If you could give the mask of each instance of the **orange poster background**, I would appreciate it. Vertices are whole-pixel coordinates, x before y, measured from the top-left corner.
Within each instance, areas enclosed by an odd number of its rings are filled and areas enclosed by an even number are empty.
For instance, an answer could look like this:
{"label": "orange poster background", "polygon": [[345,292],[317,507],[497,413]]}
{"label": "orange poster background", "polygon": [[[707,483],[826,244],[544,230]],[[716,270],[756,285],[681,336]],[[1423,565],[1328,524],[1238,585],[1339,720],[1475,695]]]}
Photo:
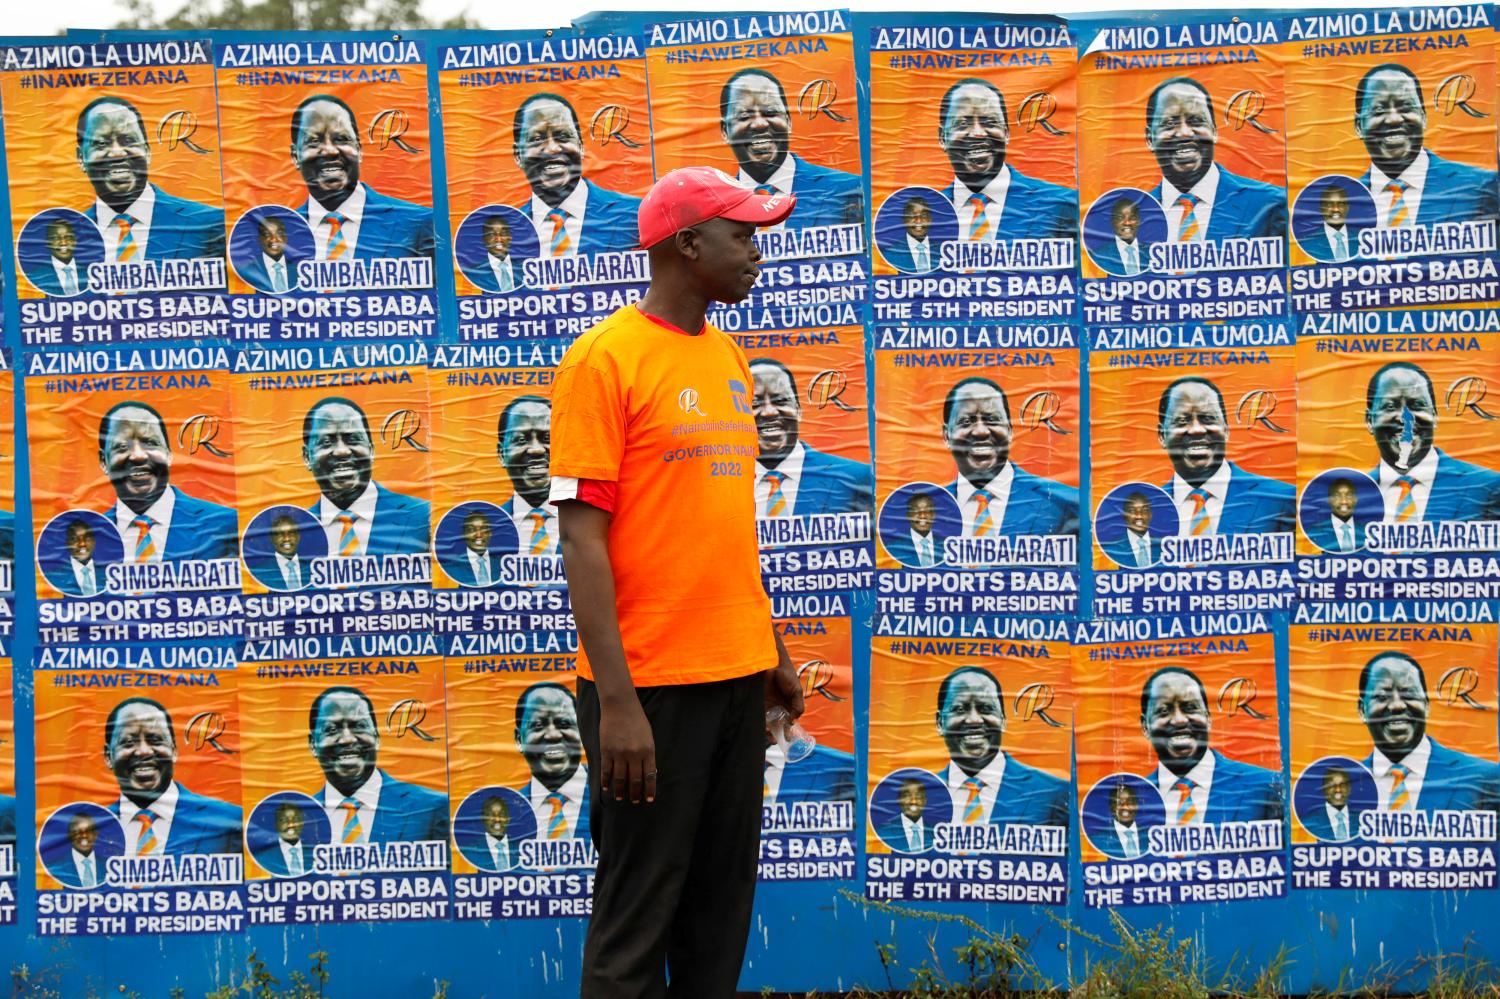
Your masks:
{"label": "orange poster background", "polygon": [[[832,330],[841,341],[837,344],[816,344],[766,349],[753,346],[754,334],[735,337],[750,362],[760,358],[773,358],[788,367],[795,377],[802,415],[798,438],[816,450],[865,463],[870,461],[863,331],[858,327],[842,327]],[[812,398],[812,383],[818,373],[832,371],[844,375],[847,387],[839,398],[852,412],[829,402],[820,407]],[[790,337],[803,331],[790,331]]]}
{"label": "orange poster background", "polygon": [[12,684],[13,672],[12,659],[0,657],[0,794],[14,795],[16,791],[14,721],[14,700]]}
{"label": "orange poster background", "polygon": [[[1162,391],[1180,376],[1203,376],[1214,382],[1223,395],[1229,432],[1225,458],[1253,473],[1290,483],[1295,479],[1299,436],[1295,352],[1292,346],[1265,349],[1271,363],[1214,368],[1133,368],[1110,366],[1111,359],[1120,355],[1095,353],[1090,355],[1091,467],[1092,499],[1096,507],[1111,490],[1128,482],[1145,482],[1166,486],[1173,474],[1171,463],[1158,438],[1158,413]],[[1281,435],[1253,421],[1243,423],[1238,416],[1241,399],[1258,389],[1270,392],[1278,402],[1268,418],[1287,432]],[[1114,562],[1105,558],[1095,538],[1094,568],[1114,568]]]}
{"label": "orange poster background", "polygon": [[[615,78],[491,86],[459,86],[459,77],[472,75],[472,71],[446,71],[438,74],[442,108],[448,207],[452,233],[471,212],[488,205],[526,206],[532,194],[514,155],[514,120],[517,109],[534,93],[551,93],[564,97],[575,108],[583,134],[583,176],[603,188],[642,197],[653,183],[645,61],[624,59],[608,62],[528,64],[528,69],[541,70],[554,65],[580,72],[613,66],[620,74]],[[633,150],[601,128],[597,137],[591,127],[596,114],[611,105],[624,108],[630,123],[621,130],[623,135],[639,145]],[[455,267],[458,294],[476,294],[480,291]]]}
{"label": "orange poster background", "polygon": [[[820,745],[854,754],[852,668],[852,627],[850,618],[844,617],[778,619],[774,622],[781,634],[791,660],[801,674],[805,703],[805,713],[800,720],[801,725]],[[829,676],[824,690],[840,699],[836,700],[815,691],[815,677]],[[803,668],[816,661],[822,661],[830,669],[826,672]],[[812,632],[821,625],[825,634],[797,633],[801,631]]]}
{"label": "orange poster background", "polygon": [[[240,806],[240,783],[247,750],[236,693],[239,677],[235,670],[171,670],[172,675],[200,677],[210,674],[218,678],[219,686],[157,686],[133,689],[94,689],[54,686],[54,681],[69,675],[66,671],[39,671],[35,673],[36,804],[38,829],[55,810],[71,802],[88,801],[106,807],[120,798],[119,786],[104,755],[104,724],[113,707],[130,696],[145,696],[163,705],[170,714],[178,745],[173,779],[194,792]],[[236,754],[221,754],[208,743],[196,747],[186,732],[189,721],[203,712],[218,713],[226,726],[216,741]],[[37,863],[38,888],[64,888],[46,872],[44,864]]]}
{"label": "orange poster background", "polygon": [[[15,506],[15,439],[14,400],[15,374],[13,369],[7,368],[0,372],[0,508],[13,511]],[[35,502],[35,490],[31,494]]]}
{"label": "orange poster background", "polygon": [[[1374,66],[1393,61],[1413,71],[1421,79],[1427,122],[1423,147],[1445,159],[1496,170],[1496,73],[1493,59],[1482,56],[1492,44],[1492,32],[1482,29],[1470,33],[1484,45],[1468,57],[1450,51],[1405,51],[1394,57],[1384,54],[1346,54],[1334,59],[1300,59],[1293,53],[1286,66],[1287,109],[1286,148],[1289,203],[1318,177],[1337,173],[1359,179],[1370,167],[1370,157],[1354,129],[1354,96],[1359,79]],[[1435,91],[1442,82],[1459,69],[1472,80],[1476,89],[1468,104],[1487,116],[1475,119],[1456,106],[1445,113],[1434,102]],[[1290,263],[1296,265],[1316,262],[1291,239]],[[1416,33],[1413,38],[1431,37],[1428,33]]]}
{"label": "orange poster background", "polygon": [[[1163,666],[1181,666],[1198,676],[1208,696],[1212,721],[1210,747],[1236,760],[1282,773],[1278,728],[1279,710],[1275,673],[1274,640],[1272,634],[1252,634],[1219,641],[1246,641],[1246,652],[1109,660],[1093,658],[1093,653],[1125,648],[1148,649],[1152,643],[1075,647],[1073,665],[1077,700],[1075,732],[1079,804],[1098,781],[1114,772],[1151,775],[1159,762],[1140,727],[1140,695],[1145,680]],[[1267,717],[1260,721],[1234,709],[1232,700],[1219,704],[1218,694],[1225,684],[1237,678],[1248,678],[1255,687],[1254,710]],[[1084,860],[1105,859],[1084,837],[1082,841]]]}
{"label": "orange poster background", "polygon": [[[975,660],[957,655],[912,656],[893,652],[891,643],[908,639],[875,637],[872,642],[868,774],[867,794],[871,794],[885,776],[901,768],[919,768],[935,773],[948,765],[949,757],[936,723],[937,694],[943,678],[962,665],[980,665],[999,678],[1006,709],[1006,727],[1002,737],[1002,750],[1022,762],[1068,781],[1071,773],[1073,698],[1070,682],[1070,647],[1064,642],[1024,643],[1031,648],[1045,648],[1049,658]],[[1017,693],[1031,682],[1050,685],[1056,696],[1045,711],[1061,727],[1053,728],[1035,715],[1023,719],[1015,703]],[[891,852],[870,828],[867,832],[867,846],[872,853]]]}
{"label": "orange poster background", "polygon": [[[144,87],[126,92],[104,87],[21,88],[21,77],[72,77],[74,70],[38,71],[0,73],[0,106],[4,106],[5,132],[13,234],[18,235],[24,222],[47,208],[64,207],[84,212],[97,198],[77,159],[76,130],[78,115],[89,102],[107,94],[127,98],[141,113],[151,145],[150,181],[172,195],[213,206],[222,204],[219,148],[221,143],[212,66],[205,64],[173,66],[161,72],[182,73],[188,82]],[[156,135],[164,119],[175,111],[187,111],[198,123],[191,142],[208,152],[200,155],[181,142],[174,149]],[[23,300],[45,297],[27,281],[17,279],[17,293]]]}
{"label": "orange poster background", "polygon": [[[421,63],[396,66],[349,66],[349,70],[399,71],[401,80],[311,84],[239,85],[235,79],[248,71],[241,69],[221,69],[218,73],[219,103],[222,113],[223,173],[227,235],[244,212],[259,205],[279,204],[294,210],[308,200],[308,191],[291,153],[291,116],[302,100],[319,93],[331,94],[345,101],[355,113],[361,144],[360,180],[382,194],[423,205],[433,204],[430,155],[431,139],[428,116],[427,68]],[[394,108],[404,113],[409,126],[400,139],[419,152],[409,153],[392,141],[382,148],[378,138],[370,135],[371,124],[379,113]],[[229,291],[246,292],[254,290],[229,267]]]}
{"label": "orange poster background", "polygon": [[[646,59],[650,89],[651,135],[657,177],[679,167],[704,165],[716,167],[733,176],[739,171],[737,162],[722,136],[719,120],[719,100],[723,84],[738,70],[752,67],[768,71],[779,80],[786,95],[791,132],[789,150],[815,164],[858,174],[862,172],[853,36],[843,33],[802,37],[823,39],[828,52],[741,60],[731,59],[690,62],[669,62],[669,54],[725,47],[714,44],[648,49]],[[840,122],[815,111],[811,116],[798,110],[798,95],[805,86],[818,80],[830,81],[838,94],[828,109],[847,120]]]}
{"label": "orange poster background", "polygon": [[[258,666],[286,666],[286,662],[247,665],[241,681],[240,701],[243,712],[243,799],[247,816],[265,797],[280,791],[296,791],[316,796],[326,779],[309,745],[309,709],[320,692],[332,686],[353,686],[363,691],[373,704],[381,739],[376,766],[396,779],[446,793],[446,725],[442,658],[433,656],[405,660],[416,664],[418,672],[377,676],[269,678],[251,676]],[[416,725],[436,741],[426,743],[410,729],[398,736],[388,717],[393,708],[406,699],[416,699],[426,708]],[[246,860],[247,879],[270,877]],[[326,664],[361,663],[371,660],[328,660]]]}
{"label": "orange poster background", "polygon": [[[1495,722],[1497,661],[1500,656],[1500,626],[1492,624],[1464,624],[1472,640],[1379,641],[1342,638],[1332,643],[1312,637],[1320,628],[1293,625],[1290,629],[1290,758],[1293,785],[1304,769],[1323,756],[1340,756],[1361,761],[1372,752],[1371,736],[1358,714],[1359,674],[1366,663],[1380,652],[1403,651],[1420,662],[1426,679],[1429,704],[1426,733],[1446,747],[1494,761],[1500,753]],[[1438,692],[1439,681],[1448,668],[1469,666],[1479,674],[1479,686],[1469,694],[1484,710],[1445,700]],[[1317,841],[1296,823],[1292,831],[1298,842]]]}

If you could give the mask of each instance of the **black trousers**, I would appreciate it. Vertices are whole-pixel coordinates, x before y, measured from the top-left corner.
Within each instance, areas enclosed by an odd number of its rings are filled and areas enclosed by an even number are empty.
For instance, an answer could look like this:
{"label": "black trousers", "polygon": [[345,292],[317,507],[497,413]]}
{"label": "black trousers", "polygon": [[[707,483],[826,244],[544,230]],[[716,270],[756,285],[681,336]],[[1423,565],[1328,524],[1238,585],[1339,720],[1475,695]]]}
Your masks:
{"label": "black trousers", "polygon": [[654,736],[659,789],[653,804],[633,804],[603,794],[598,766],[600,702],[593,682],[577,680],[579,723],[589,764],[590,828],[599,857],[582,970],[581,999],[717,999],[734,996],[748,937],[758,864],[764,760],[764,678],[761,673],[714,683],[641,688],[637,691]]}

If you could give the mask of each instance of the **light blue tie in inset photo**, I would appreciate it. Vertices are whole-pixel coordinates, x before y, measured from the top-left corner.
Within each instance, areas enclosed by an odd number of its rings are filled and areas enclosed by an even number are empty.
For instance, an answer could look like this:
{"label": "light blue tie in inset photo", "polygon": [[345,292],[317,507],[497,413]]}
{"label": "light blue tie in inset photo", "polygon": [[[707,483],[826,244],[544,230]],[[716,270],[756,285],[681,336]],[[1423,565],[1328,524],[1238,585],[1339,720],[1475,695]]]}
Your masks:
{"label": "light blue tie in inset photo", "polygon": [[1349,838],[1349,834],[1346,817],[1343,812],[1336,812],[1334,818],[1334,829],[1335,839],[1342,840]]}
{"label": "light blue tie in inset photo", "polygon": [[286,266],[284,260],[278,260],[273,262],[272,267],[272,281],[273,291],[280,293],[287,292],[288,286],[286,272]]}

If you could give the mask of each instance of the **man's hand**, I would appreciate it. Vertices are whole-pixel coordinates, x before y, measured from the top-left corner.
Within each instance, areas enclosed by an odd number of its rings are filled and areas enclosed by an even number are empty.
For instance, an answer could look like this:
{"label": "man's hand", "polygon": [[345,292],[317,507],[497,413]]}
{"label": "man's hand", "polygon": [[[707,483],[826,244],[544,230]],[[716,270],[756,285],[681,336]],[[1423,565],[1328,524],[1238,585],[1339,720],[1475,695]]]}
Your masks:
{"label": "man's hand", "polygon": [[628,796],[631,803],[652,803],[656,797],[657,773],[653,732],[638,700],[633,697],[628,702],[614,707],[602,705],[600,714],[601,786],[605,794],[622,801]]}
{"label": "man's hand", "polygon": [[805,710],[804,699],[800,679],[779,634],[772,626],[778,654],[778,664],[765,673],[765,700],[767,708],[780,707],[786,710],[792,720],[799,718]]}

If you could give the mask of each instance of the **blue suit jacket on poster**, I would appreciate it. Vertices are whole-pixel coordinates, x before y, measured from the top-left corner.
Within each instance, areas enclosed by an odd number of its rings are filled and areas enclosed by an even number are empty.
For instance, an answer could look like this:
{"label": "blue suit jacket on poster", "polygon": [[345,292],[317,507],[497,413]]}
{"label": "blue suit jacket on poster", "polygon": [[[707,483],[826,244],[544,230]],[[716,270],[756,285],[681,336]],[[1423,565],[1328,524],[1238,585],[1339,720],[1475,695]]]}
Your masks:
{"label": "blue suit jacket on poster", "polygon": [[[1438,465],[1422,518],[1425,522],[1500,520],[1500,473],[1456,459],[1438,449]],[[1378,468],[1371,471],[1372,478],[1379,482]]]}
{"label": "blue suit jacket on poster", "polygon": [[[881,840],[893,849],[903,852],[910,852],[906,846],[906,833],[899,814],[893,818],[881,824],[877,830],[877,834]],[[931,823],[924,821],[921,832],[921,853],[932,849],[933,843],[933,832]]]}
{"label": "blue suit jacket on poster", "polygon": [[[1283,818],[1285,811],[1285,800],[1280,773],[1232,759],[1210,748],[1216,762],[1203,822],[1215,824],[1234,821],[1274,820]],[[1140,776],[1155,786],[1156,770]],[[1175,806],[1175,801],[1167,800],[1166,805],[1169,814]]]}
{"label": "blue suit jacket on poster", "polygon": [[[236,270],[243,279],[257,289],[266,293],[273,293],[273,283],[263,260],[264,254],[260,252],[257,245],[257,250],[250,258],[236,263]],[[282,258],[286,268],[287,291],[295,291],[298,287],[297,265],[306,257],[297,257],[287,251]]]}
{"label": "blue suit jacket on poster", "polygon": [[[494,858],[487,850],[484,835],[481,830],[477,839],[467,837],[458,844],[461,854],[472,864],[481,871],[496,871]],[[508,867],[498,869],[502,871],[512,869],[518,865],[521,840],[508,835],[504,839],[507,849]]]}
{"label": "blue suit jacket on poster", "polygon": [[[430,549],[430,502],[395,492],[376,483],[377,501],[365,554],[375,556],[398,554],[418,554]],[[307,509],[316,517],[319,503],[315,503]]]}
{"label": "blue suit jacket on poster", "polygon": [[[380,194],[368,185],[364,184],[366,200],[363,216],[360,220],[354,258],[358,260],[434,256],[433,209]],[[304,201],[297,211],[305,219],[309,219],[309,201]]]}
{"label": "blue suit jacket on poster", "polygon": [[[1431,753],[1416,804],[1418,810],[1429,813],[1440,810],[1500,810],[1500,764],[1444,747],[1429,736]],[[1362,760],[1366,768],[1374,773],[1373,752]]]}
{"label": "blue suit jacket on poster", "polygon": [[[1205,239],[1218,242],[1225,239],[1265,237],[1285,238],[1287,219],[1285,192],[1280,188],[1233,174],[1220,166],[1220,178]],[[1162,185],[1159,181],[1150,193],[1160,203],[1162,196]],[[1162,204],[1163,209],[1170,209],[1170,205]]]}
{"label": "blue suit jacket on poster", "polygon": [[8,795],[0,795],[0,845],[16,845],[16,800],[14,796]]}
{"label": "blue suit jacket on poster", "polygon": [[[473,586],[477,584],[477,578],[468,558],[468,550],[464,549],[455,556],[445,559],[443,565],[450,575],[463,585]],[[499,555],[492,551],[487,551],[484,556],[488,562],[491,583],[499,581]]]}
{"label": "blue suit jacket on poster", "polygon": [[[193,793],[179,782],[175,782],[179,793],[178,802],[171,822],[165,853],[172,856],[206,854],[240,853],[242,840],[242,808],[225,802]],[[118,818],[120,814],[120,803],[117,798],[107,809]]]}
{"label": "blue suit jacket on poster", "polygon": [[[1500,193],[1497,189],[1497,172],[1443,159],[1428,150],[1428,170],[1416,221],[1420,225],[1496,218]],[[1367,169],[1359,181],[1368,188],[1372,172]]]}
{"label": "blue suit jacket on poster", "polygon": [[[911,568],[919,565],[919,558],[908,528],[894,537],[888,538],[881,536],[889,555]],[[954,535],[942,532],[936,523],[931,532],[935,564],[940,565],[946,561],[943,549],[946,538]]]}
{"label": "blue suit jacket on poster", "polygon": [[[628,251],[637,248],[640,198],[606,189],[583,178],[588,193],[577,253],[585,254]],[[544,225],[538,232],[544,257],[551,232],[548,225]],[[533,218],[529,199],[514,209],[529,219]],[[485,268],[486,290],[498,291],[492,272]],[[515,276],[519,286],[522,277],[518,268]]]}
{"label": "blue suit jacket on poster", "polygon": [[[586,780],[583,797],[580,806],[577,827],[570,831],[570,838],[581,839],[591,839],[590,813],[592,789],[590,783]],[[534,808],[538,838],[547,838],[546,826],[549,815],[545,810],[537,812]],[[532,791],[535,781],[533,780],[513,789],[529,803],[532,801]]]}
{"label": "blue suit jacket on poster", "polygon": [[[231,508],[190,496],[176,486],[170,486],[176,497],[162,557],[166,561],[237,558],[239,553],[237,516]],[[113,522],[115,506],[100,512]]]}
{"label": "blue suit jacket on poster", "polygon": [[[225,253],[225,220],[223,210],[167,194],[159,186],[152,184],[155,200],[147,241],[145,260],[187,259],[209,257],[223,257]],[[83,213],[98,225],[96,204],[91,206]],[[87,283],[86,275],[80,275],[80,284]]]}
{"label": "blue suit jacket on poster", "polygon": [[[1136,555],[1126,535],[1122,534],[1118,539],[1100,544],[1107,556],[1124,568],[1137,568]],[[1153,565],[1160,559],[1160,539],[1154,535],[1148,533],[1147,537],[1150,560]]]}
{"label": "blue suit jacket on poster", "polygon": [[789,153],[795,164],[792,192],[798,201],[786,224],[793,229],[844,224],[864,224],[863,180],[861,176],[811,163],[796,155]]}
{"label": "blue suit jacket on poster", "polygon": [[[440,840],[447,842],[449,825],[447,797],[443,794],[417,785],[397,780],[381,769],[382,784],[368,841],[374,843]],[[324,787],[312,795],[325,808]],[[333,833],[336,839],[340,830],[335,829]]]}
{"label": "blue suit jacket on poster", "polygon": [[[1076,239],[1078,232],[1078,206],[1076,190],[1027,176],[1011,166],[1009,183],[995,237],[996,241],[1012,241],[1020,239]],[[943,191],[951,202],[955,196],[955,184],[951,184]]]}
{"label": "blue suit jacket on poster", "polygon": [[13,511],[0,509],[0,560],[13,559],[15,548],[15,519]]}
{"label": "blue suit jacket on poster", "polygon": [[[1101,852],[1114,859],[1125,859],[1125,849],[1114,827],[1113,816],[1104,821],[1102,827],[1089,835],[1089,841]],[[1149,851],[1149,828],[1138,820],[1136,824],[1137,836],[1137,844],[1143,856]]]}
{"label": "blue suit jacket on poster", "polygon": [[[83,887],[71,857],[71,846],[67,838],[58,838],[54,843],[42,846],[41,861],[47,872],[64,885],[75,889]],[[106,876],[106,864],[109,859],[121,855],[120,842],[110,842],[101,836],[96,843],[94,849],[96,876],[100,885],[104,884]]]}
{"label": "blue suit jacket on poster", "polygon": [[[1310,540],[1327,552],[1341,552],[1341,547],[1332,525],[1330,516],[1320,516],[1313,525],[1303,524],[1304,530]],[[1365,546],[1365,522],[1359,521],[1357,511],[1352,523],[1356,552]]]}
{"label": "blue suit jacket on poster", "polygon": [[[1231,473],[1228,489],[1219,518],[1217,533],[1221,535],[1279,533],[1295,531],[1295,489],[1292,485],[1246,471],[1233,463],[1226,461]],[[1169,495],[1173,495],[1170,479],[1163,487]]]}
{"label": "blue suit jacket on poster", "polygon": [[854,802],[855,798],[854,757],[848,753],[817,744],[809,756],[795,763],[785,764],[775,798],[779,803],[842,801]]}
{"label": "blue suit jacket on poster", "polygon": [[[990,816],[990,824],[1023,824],[1065,826],[1069,824],[1070,803],[1069,782],[1021,763],[1008,753],[1003,775]],[[951,763],[936,775],[947,786]],[[960,821],[961,817],[954,815],[954,822]]]}
{"label": "blue suit jacket on poster", "polygon": [[[1020,465],[1011,462],[1014,472],[999,533],[1007,538],[1022,535],[1077,535],[1079,528],[1078,489],[1026,472]],[[952,496],[958,500],[958,483],[956,479],[946,487]]]}
{"label": "blue suit jacket on poster", "polygon": [[[269,846],[255,851],[254,855],[258,864],[273,874],[280,876],[288,876],[290,871],[280,849],[280,840],[278,839]],[[304,873],[312,873],[314,864],[312,845],[304,839],[300,841],[295,849],[300,850],[302,855],[302,868]]]}
{"label": "blue suit jacket on poster", "polygon": [[[907,244],[906,234],[903,230],[898,236],[896,242],[888,248],[882,246],[880,252],[891,265],[904,272],[910,273],[917,272],[912,253]],[[929,235],[927,241],[930,270],[938,267],[940,263],[940,244]]]}
{"label": "blue suit jacket on poster", "polygon": [[873,492],[870,466],[850,459],[817,451],[805,444],[801,480],[798,485],[792,513],[797,516],[820,514],[873,511]]}
{"label": "blue suit jacket on poster", "polygon": [[[246,558],[246,564],[251,574],[264,585],[273,590],[286,592],[288,588],[279,563],[273,554],[255,558]],[[300,588],[306,588],[311,582],[309,559],[302,556],[297,563],[300,576]]]}
{"label": "blue suit jacket on poster", "polygon": [[[61,282],[51,264],[50,254],[38,261],[26,261],[25,266],[21,268],[29,281],[50,296],[62,296],[64,293]],[[88,277],[85,264],[74,258],[80,292],[88,293]]]}
{"label": "blue suit jacket on poster", "polygon": [[[1323,841],[1336,841],[1334,831],[1323,802],[1320,800],[1315,807],[1298,814],[1298,818],[1306,829]],[[1352,800],[1346,804],[1349,826],[1347,839],[1359,839],[1359,816],[1368,809],[1358,808]]]}
{"label": "blue suit jacket on poster", "polygon": [[[1115,239],[1112,234],[1095,246],[1089,246],[1088,251],[1090,256],[1098,266],[1114,276],[1125,276],[1125,267]],[[1149,273],[1151,265],[1150,256],[1150,244],[1138,237],[1137,244],[1139,251],[1141,274]]]}
{"label": "blue suit jacket on poster", "polygon": [[[1299,237],[1299,242],[1305,251],[1319,261],[1332,262],[1335,256],[1324,226],[1320,224],[1309,234]],[[1346,223],[1349,257],[1353,259],[1360,257],[1359,235],[1366,227],[1359,227]]]}

